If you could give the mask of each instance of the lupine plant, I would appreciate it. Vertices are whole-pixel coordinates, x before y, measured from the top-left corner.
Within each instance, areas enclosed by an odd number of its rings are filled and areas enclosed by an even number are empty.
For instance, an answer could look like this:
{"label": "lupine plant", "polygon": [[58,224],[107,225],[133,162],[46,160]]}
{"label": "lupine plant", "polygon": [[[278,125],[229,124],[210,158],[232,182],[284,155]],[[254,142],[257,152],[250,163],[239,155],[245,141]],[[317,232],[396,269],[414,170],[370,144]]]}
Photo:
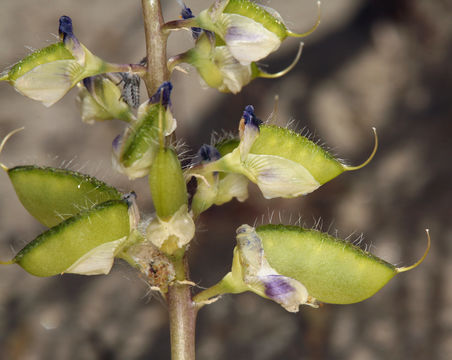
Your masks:
{"label": "lupine plant", "polygon": [[[57,102],[73,87],[77,87],[82,120],[88,124],[114,119],[125,121],[125,131],[113,140],[112,150],[113,168],[130,179],[147,177],[155,211],[150,217],[142,215],[135,201],[137,194],[131,192],[126,194],[91,176],[66,169],[28,165],[9,168],[4,163],[0,164],[10,179],[20,201],[30,214],[48,229],[18,252],[7,264],[16,264],[32,275],[44,277],[69,273],[85,275],[109,274],[115,258],[120,258],[143,275],[150,287],[166,301],[170,320],[172,359],[195,359],[194,339],[196,314],[200,309],[217,301],[225,294],[236,294],[249,291],[279,304],[288,312],[298,312],[301,304],[317,308],[320,303],[351,304],[367,299],[378,291],[394,276],[417,266],[425,259],[430,246],[429,236],[427,249],[419,261],[408,267],[396,267],[348,242],[318,230],[280,224],[270,224],[254,227],[243,223],[236,231],[236,245],[231,258],[231,270],[212,287],[199,291],[189,277],[187,255],[196,233],[196,220],[213,205],[218,206],[235,199],[241,202],[248,200],[248,183],[255,183],[265,198],[294,198],[309,194],[345,171],[357,170],[366,165],[376,153],[378,143],[375,129],[375,145],[370,157],[360,166],[348,166],[310,139],[289,129],[260,121],[252,104],[237,113],[238,132],[202,146],[189,163],[182,161],[176,146],[175,130],[177,126],[171,103],[171,74],[187,63],[197,71],[204,84],[223,92],[239,93],[244,86],[259,77],[269,78],[283,76],[295,66],[301,54],[301,45],[292,65],[276,74],[269,74],[259,67],[258,62],[278,49],[287,38],[308,36],[319,25],[320,16],[312,29],[300,34],[288,29],[277,11],[249,0],[218,0],[195,16],[185,4],[181,3],[181,19],[167,22],[162,17],[160,0],[142,0],[147,54],[137,64],[113,64],[96,56],[75,36],[71,19],[63,15],[59,20],[59,41],[29,55],[2,73],[0,80],[8,82],[21,94],[50,106]],[[167,37],[180,28],[190,31],[193,38],[192,49],[168,58],[166,51]],[[140,104],[139,89],[142,80],[149,97]],[[4,135],[0,152],[8,139],[20,129]],[[197,185],[189,192],[187,183]]]}

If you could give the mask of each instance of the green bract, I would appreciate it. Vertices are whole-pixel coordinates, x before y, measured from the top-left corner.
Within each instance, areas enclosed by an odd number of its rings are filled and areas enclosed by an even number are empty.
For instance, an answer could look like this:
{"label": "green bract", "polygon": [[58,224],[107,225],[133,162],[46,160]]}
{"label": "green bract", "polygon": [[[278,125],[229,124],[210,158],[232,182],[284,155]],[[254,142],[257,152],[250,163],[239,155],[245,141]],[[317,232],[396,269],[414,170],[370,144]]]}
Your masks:
{"label": "green bract", "polygon": [[130,231],[128,204],[126,200],[111,200],[98,205],[64,221],[40,235],[21,250],[11,262],[16,263],[32,275],[44,277],[65,273],[73,273],[90,275],[108,273],[112,265],[114,257],[126,241]]}

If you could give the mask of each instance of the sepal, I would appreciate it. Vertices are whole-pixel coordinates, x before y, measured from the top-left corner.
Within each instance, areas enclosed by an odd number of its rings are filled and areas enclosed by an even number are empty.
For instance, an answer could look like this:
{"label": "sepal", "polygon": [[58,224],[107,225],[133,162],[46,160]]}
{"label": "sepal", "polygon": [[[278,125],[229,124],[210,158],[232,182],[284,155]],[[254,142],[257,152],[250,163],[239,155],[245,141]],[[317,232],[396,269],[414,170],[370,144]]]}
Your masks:
{"label": "sepal", "polygon": [[156,215],[154,219],[149,224],[146,231],[146,238],[164,253],[170,255],[189,244],[189,242],[193,239],[195,232],[195,226],[192,217],[188,211],[188,207],[184,203],[169,219],[163,220]]}

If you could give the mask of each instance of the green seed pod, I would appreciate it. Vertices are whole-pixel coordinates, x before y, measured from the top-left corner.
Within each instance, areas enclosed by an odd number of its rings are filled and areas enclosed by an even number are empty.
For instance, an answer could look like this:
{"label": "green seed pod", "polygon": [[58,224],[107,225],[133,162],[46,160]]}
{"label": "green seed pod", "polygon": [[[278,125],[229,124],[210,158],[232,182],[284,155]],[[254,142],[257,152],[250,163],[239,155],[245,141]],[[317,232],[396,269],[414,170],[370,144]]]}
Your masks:
{"label": "green seed pod", "polygon": [[347,242],[316,230],[307,230],[296,226],[270,225],[261,226],[256,229],[248,225],[241,225],[237,230],[237,245],[234,251],[232,269],[220,282],[195,296],[194,301],[200,304],[207,303],[209,298],[227,293],[238,293],[250,291],[276,302],[291,312],[297,312],[300,305],[304,304],[317,307],[317,301],[335,304],[350,304],[362,301],[372,296],[397,274],[417,267],[426,257],[430,248],[430,237],[427,229],[428,246],[421,259],[411,266],[398,268]]}
{"label": "green seed pod", "polygon": [[1,78],[0,80],[6,80],[13,85],[16,80],[37,66],[59,60],[70,60],[74,58],[70,51],[66,48],[63,42],[57,42],[59,43],[52,44],[42,49],[36,51],[32,53],[12,66],[9,70],[2,75],[6,78]]}
{"label": "green seed pod", "polygon": [[217,45],[226,45],[233,56],[240,64],[247,65],[260,60],[278,49],[282,41],[288,36],[297,37],[303,37],[309,35],[316,29],[320,22],[320,7],[319,10],[319,15],[316,23],[310,30],[304,33],[298,34],[288,30],[281,17],[274,9],[261,5],[249,0],[221,0],[215,2],[210,8],[203,11],[194,19],[184,20],[188,26],[197,26],[215,33],[218,38]]}
{"label": "green seed pod", "polygon": [[232,139],[228,139],[221,141],[217,144],[215,144],[216,149],[217,149],[221,156],[222,157],[230,153],[238,147],[241,141],[237,138],[230,138]]}
{"label": "green seed pod", "polygon": [[185,182],[180,163],[176,153],[172,148],[160,148],[155,157],[149,175],[149,183],[154,204],[158,217],[165,220],[172,216],[183,205],[188,205],[188,199]]}
{"label": "green seed pod", "polygon": [[310,193],[328,181],[345,171],[357,170],[368,164],[375,154],[378,146],[378,140],[374,128],[375,142],[374,148],[368,159],[362,164],[358,166],[346,166],[321,147],[307,138],[288,129],[270,125],[262,125],[260,120],[255,116],[253,107],[249,104],[245,109],[240,124],[240,143],[235,149],[218,160],[190,170],[194,176],[217,171],[221,172],[238,173],[244,175],[251,181],[257,184],[266,199],[278,197],[291,198]]}
{"label": "green seed pod", "polygon": [[376,153],[378,143],[375,128],[373,128],[375,136],[375,143],[373,151],[367,160],[362,164],[356,167],[345,165],[338,160],[320,146],[307,138],[289,129],[271,125],[260,125],[260,133],[251,147],[250,154],[263,155],[271,155],[285,158],[301,165],[311,174],[320,185],[322,185],[339,175],[345,171],[357,170],[368,164]]}
{"label": "green seed pod", "polygon": [[[0,162],[0,165],[8,174],[14,188],[20,201],[30,214],[47,227],[51,227],[72,216],[77,214],[81,211],[108,200],[117,200],[121,199],[122,194],[112,187],[100,181],[93,177],[69,170],[47,167],[40,167],[31,165],[25,166],[18,166],[10,169]],[[22,129],[17,129],[6,136],[0,145],[0,152],[9,138],[15,133]]]}
{"label": "green seed pod", "polygon": [[43,277],[65,273],[73,273],[91,275],[95,274],[108,273],[112,265],[114,256],[125,243],[130,232],[129,207],[127,200],[111,200],[98,205],[89,210],[80,213],[64,221],[40,235],[21,250],[10,263],[16,263],[32,275]]}
{"label": "green seed pod", "polygon": [[337,304],[349,304],[362,301],[372,296],[398,273],[410,270],[419,265],[426,257],[430,247],[430,237],[428,237],[428,246],[422,258],[412,266],[398,268],[348,242],[315,230],[308,230],[295,226],[273,225],[257,227],[256,232],[262,241],[266,257],[270,265],[281,274],[297,280],[305,286],[311,296],[322,302]]}
{"label": "green seed pod", "polygon": [[105,201],[114,199],[119,200],[122,196],[117,190],[100,181],[95,178],[72,171],[61,169],[47,167],[27,166],[19,166],[8,170],[8,174],[19,198],[24,207],[39,221],[46,226],[51,227],[83,210]]}

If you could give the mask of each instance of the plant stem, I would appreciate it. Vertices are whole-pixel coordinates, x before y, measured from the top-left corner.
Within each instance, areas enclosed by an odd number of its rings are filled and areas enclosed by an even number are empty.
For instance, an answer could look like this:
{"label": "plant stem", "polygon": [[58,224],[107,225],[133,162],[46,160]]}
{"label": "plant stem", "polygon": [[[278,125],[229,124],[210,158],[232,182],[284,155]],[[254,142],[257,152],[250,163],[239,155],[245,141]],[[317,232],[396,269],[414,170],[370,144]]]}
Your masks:
{"label": "plant stem", "polygon": [[[192,300],[190,285],[185,283],[188,279],[188,269],[183,252],[172,259],[176,269],[176,281],[168,287],[168,292],[166,297],[169,315],[172,360],[195,360],[195,325],[197,309]],[[146,85],[148,95],[152,96],[163,82],[169,80],[169,72],[167,66],[167,59],[166,48],[168,35],[162,30],[163,22],[163,18],[161,10],[161,5],[159,0],[142,0],[142,7],[144,22],[146,44],[147,64],[147,71],[143,79]]]}
{"label": "plant stem", "polygon": [[142,7],[144,22],[146,44],[147,64],[147,72],[144,79],[149,97],[150,96],[155,93],[159,86],[165,81],[169,80],[169,73],[167,67],[167,56],[166,52],[167,38],[167,34],[160,30],[164,23],[161,8],[160,0],[142,0]]}
{"label": "plant stem", "polygon": [[[191,294],[190,285],[181,283],[179,278],[174,284],[169,287],[167,295],[167,301],[169,314],[170,326],[171,352],[172,360],[195,360],[195,328],[197,308],[192,300]],[[182,257],[176,265],[177,269],[184,265],[185,269],[184,279],[187,272],[185,260]]]}

